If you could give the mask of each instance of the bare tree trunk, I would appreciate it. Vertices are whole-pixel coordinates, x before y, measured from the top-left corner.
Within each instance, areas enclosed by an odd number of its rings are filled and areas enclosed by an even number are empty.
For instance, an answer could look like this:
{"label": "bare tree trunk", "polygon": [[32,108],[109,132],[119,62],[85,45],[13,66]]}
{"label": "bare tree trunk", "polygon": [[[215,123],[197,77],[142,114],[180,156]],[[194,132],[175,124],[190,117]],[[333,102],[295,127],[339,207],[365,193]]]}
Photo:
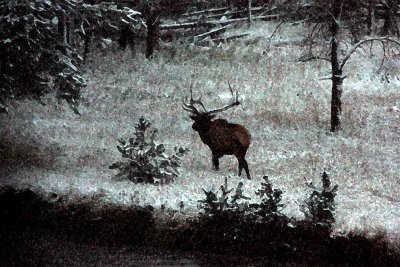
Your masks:
{"label": "bare tree trunk", "polygon": [[61,19],[58,24],[58,32],[61,37],[62,41],[64,44],[68,44],[68,24],[67,20],[68,20],[66,15],[63,15],[61,18]]}
{"label": "bare tree trunk", "polygon": [[135,35],[131,28],[130,29],[129,25],[122,25],[119,33],[119,37],[118,42],[121,49],[121,50],[125,50],[128,45],[129,45],[131,52],[132,56],[136,55],[135,54]]}
{"label": "bare tree trunk", "polygon": [[251,11],[252,5],[252,0],[248,0],[248,27],[250,27],[252,23],[252,15]]}
{"label": "bare tree trunk", "polygon": [[146,58],[151,58],[154,52],[154,51],[158,46],[159,39],[160,33],[160,22],[158,16],[158,14],[153,13],[149,15],[149,16],[146,20],[147,31],[146,44],[146,55],[145,53]]}
{"label": "bare tree trunk", "polygon": [[70,19],[66,16],[64,16],[65,20],[65,40],[67,44],[71,44],[71,26]]}
{"label": "bare tree trunk", "polygon": [[382,32],[383,35],[388,35],[391,27],[391,21],[390,8],[387,6],[385,6],[384,22]]}
{"label": "bare tree trunk", "polygon": [[340,66],[340,61],[339,57],[340,53],[339,48],[339,36],[340,24],[339,26],[340,20],[341,7],[338,3],[334,8],[330,31],[331,31],[331,58],[332,80],[332,88],[331,111],[331,132],[335,132],[341,129],[342,102],[341,100],[343,89],[343,83],[342,70]]}
{"label": "bare tree trunk", "polygon": [[92,31],[90,30],[88,30],[85,35],[84,40],[84,46],[83,61],[86,62],[86,60],[90,51],[90,48],[92,36]]}
{"label": "bare tree trunk", "polygon": [[394,30],[397,36],[397,38],[400,38],[400,30],[397,23],[397,17],[399,5],[399,0],[394,0],[393,2],[393,6],[392,10],[393,12],[393,16],[392,18],[394,26]]}
{"label": "bare tree trunk", "polygon": [[366,24],[367,22],[367,35],[371,35],[372,33],[373,14],[374,8],[374,0],[369,0],[368,3],[368,10],[367,19]]}
{"label": "bare tree trunk", "polygon": [[398,31],[396,23],[396,16],[398,8],[398,0],[389,0],[385,5],[384,23],[382,33],[384,35],[389,35],[390,33],[395,31],[398,32]]}

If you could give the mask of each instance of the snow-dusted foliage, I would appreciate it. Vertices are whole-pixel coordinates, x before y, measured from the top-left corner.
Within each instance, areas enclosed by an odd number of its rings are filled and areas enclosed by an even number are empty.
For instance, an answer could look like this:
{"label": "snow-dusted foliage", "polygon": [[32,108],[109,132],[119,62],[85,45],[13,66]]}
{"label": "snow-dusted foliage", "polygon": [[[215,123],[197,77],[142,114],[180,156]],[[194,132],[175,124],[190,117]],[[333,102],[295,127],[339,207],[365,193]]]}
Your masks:
{"label": "snow-dusted foliage", "polygon": [[54,0],[20,1],[13,0],[9,1],[0,1],[0,59],[0,112],[7,112],[7,101],[29,97],[39,99],[48,93],[55,92],[57,98],[66,100],[69,105],[75,113],[79,113],[78,108],[81,89],[86,86],[86,82],[82,75],[79,65],[81,58],[79,48],[79,44],[73,41],[92,32],[94,27],[98,28],[105,24],[109,26],[122,20],[128,24],[138,24],[136,18],[139,13],[127,8],[119,9],[114,5],[86,5],[82,1]]}
{"label": "snow-dusted foliage", "polygon": [[69,9],[74,8],[73,2],[62,1],[58,4],[49,0],[42,0],[38,1],[0,1],[2,12],[0,16],[0,57],[2,57],[0,83],[0,109],[6,112],[5,100],[21,97],[31,96],[39,98],[51,91],[51,78],[57,81],[59,97],[65,99],[76,109],[76,101],[80,98],[79,94],[80,90],[85,84],[80,72],[77,67],[79,56],[73,48],[64,43],[61,35],[58,31],[58,26],[64,13],[69,13]]}
{"label": "snow-dusted foliage", "polygon": [[221,192],[220,193],[216,193],[211,190],[207,191],[202,189],[206,196],[206,198],[202,200],[199,200],[199,207],[205,211],[202,214],[213,216],[214,215],[220,215],[225,212],[229,212],[244,213],[249,211],[249,201],[248,203],[249,198],[243,195],[243,189],[242,191],[243,184],[241,181],[237,186],[234,194],[229,197],[229,195],[234,189],[228,189],[226,185],[222,185],[220,188]]}
{"label": "snow-dusted foliage", "polygon": [[261,184],[261,189],[256,190],[255,194],[258,195],[261,201],[260,204],[253,205],[253,208],[255,208],[255,213],[265,221],[266,220],[272,219],[282,215],[281,211],[285,208],[286,205],[281,203],[282,199],[282,190],[278,189],[273,189],[272,185],[267,176],[263,176],[263,180],[264,180]]}
{"label": "snow-dusted foliage", "polygon": [[165,155],[165,148],[163,144],[158,144],[155,140],[157,129],[150,130],[150,137],[145,134],[152,124],[142,116],[135,126],[135,138],[123,139],[119,139],[120,146],[117,147],[122,156],[126,160],[117,162],[111,165],[109,169],[118,169],[120,172],[115,176],[116,180],[128,179],[134,182],[141,183],[165,184],[172,181],[178,177],[180,173],[178,169],[181,165],[181,157],[187,151],[181,147],[179,148],[175,147],[175,154],[171,156]]}
{"label": "snow-dusted foliage", "polygon": [[204,200],[199,200],[199,206],[204,212],[199,213],[208,216],[212,216],[216,215],[220,216],[226,213],[234,213],[239,216],[245,217],[253,221],[269,222],[280,217],[286,217],[280,212],[285,208],[285,204],[281,204],[282,198],[282,190],[278,189],[273,189],[272,185],[267,176],[264,176],[261,184],[261,188],[254,192],[259,198],[259,202],[251,202],[251,198],[243,194],[243,182],[239,182],[235,190],[234,188],[228,189],[227,184],[220,186],[220,192],[215,193],[211,190],[207,191],[202,189],[206,196]]}
{"label": "snow-dusted foliage", "polygon": [[305,205],[301,206],[301,210],[305,213],[305,218],[317,224],[321,224],[325,226],[331,226],[335,221],[334,215],[335,213],[335,197],[337,194],[338,185],[332,186],[328,174],[324,171],[321,178],[322,182],[322,188],[317,187],[310,182],[307,186],[313,190],[305,201]]}

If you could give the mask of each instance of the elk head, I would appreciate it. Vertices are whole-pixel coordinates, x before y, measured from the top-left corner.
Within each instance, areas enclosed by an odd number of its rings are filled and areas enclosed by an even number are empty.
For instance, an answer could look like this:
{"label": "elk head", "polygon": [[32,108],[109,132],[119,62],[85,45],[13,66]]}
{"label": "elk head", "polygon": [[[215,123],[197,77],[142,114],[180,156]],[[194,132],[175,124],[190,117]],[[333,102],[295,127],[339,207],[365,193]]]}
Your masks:
{"label": "elk head", "polygon": [[[201,97],[196,100],[193,97],[192,87],[194,82],[190,86],[190,98],[189,102],[183,101],[183,110],[190,112],[189,117],[194,121],[192,126],[193,130],[197,131],[203,143],[207,145],[212,150],[212,158],[213,164],[216,170],[219,170],[219,158],[225,155],[235,155],[238,161],[239,166],[238,171],[238,175],[241,176],[242,169],[245,169],[248,179],[251,179],[247,162],[245,158],[246,153],[251,141],[251,137],[247,129],[241,125],[230,123],[223,119],[214,119],[217,114],[235,106],[240,105],[237,92],[234,93],[228,81],[228,83],[232,96],[232,103],[223,107],[209,111],[208,112],[201,100]],[[199,111],[194,105],[199,105],[204,111]]]}

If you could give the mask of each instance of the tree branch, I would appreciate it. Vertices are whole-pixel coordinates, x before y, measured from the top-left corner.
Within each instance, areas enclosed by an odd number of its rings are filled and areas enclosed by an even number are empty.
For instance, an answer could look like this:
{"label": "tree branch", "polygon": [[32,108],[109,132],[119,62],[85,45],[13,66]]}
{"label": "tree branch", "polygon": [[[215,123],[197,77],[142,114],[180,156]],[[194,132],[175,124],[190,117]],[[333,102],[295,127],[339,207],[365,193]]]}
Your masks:
{"label": "tree branch", "polygon": [[331,62],[329,58],[326,58],[315,55],[309,55],[307,56],[303,56],[299,58],[299,61],[302,62],[306,62],[316,60],[322,60],[326,61]]}
{"label": "tree branch", "polygon": [[400,41],[396,39],[394,39],[390,37],[378,37],[374,38],[370,38],[365,40],[363,40],[354,45],[348,52],[343,59],[341,64],[340,65],[340,70],[342,70],[349,59],[356,50],[361,46],[366,43],[376,41],[384,42],[385,41],[389,43],[393,43],[398,46],[400,47]]}
{"label": "tree branch", "polygon": [[383,53],[380,65],[378,69],[377,73],[380,73],[384,65],[385,60],[386,56],[386,49],[385,44],[383,41],[381,42],[382,46]]}
{"label": "tree branch", "polygon": [[280,27],[285,23],[286,23],[286,20],[284,20],[278,24],[271,35],[268,39],[268,45],[266,49],[265,48],[265,52],[268,52],[272,44],[272,40],[274,37],[274,36]]}
{"label": "tree branch", "polygon": [[[331,11],[332,7],[333,9],[332,5],[329,5],[328,8],[322,5],[317,2],[316,5],[318,7],[325,11],[331,18],[336,23],[340,26],[341,16],[343,12],[344,1],[342,0],[341,0],[340,5],[339,11],[340,10],[338,14],[333,14]],[[339,3],[334,3],[338,0],[334,0],[333,3],[333,4],[337,4]]]}

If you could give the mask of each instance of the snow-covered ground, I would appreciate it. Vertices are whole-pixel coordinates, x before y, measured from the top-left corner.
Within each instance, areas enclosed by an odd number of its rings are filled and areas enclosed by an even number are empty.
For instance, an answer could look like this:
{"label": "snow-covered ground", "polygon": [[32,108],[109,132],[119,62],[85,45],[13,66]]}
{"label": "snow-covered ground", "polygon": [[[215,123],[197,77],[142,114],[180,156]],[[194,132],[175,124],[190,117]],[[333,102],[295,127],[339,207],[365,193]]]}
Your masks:
{"label": "snow-covered ground", "polygon": [[[339,185],[335,232],[365,231],[369,234],[386,232],[391,240],[400,240],[400,113],[394,107],[400,107],[399,82],[395,75],[400,75],[399,66],[391,61],[390,83],[382,82],[382,74],[376,74],[380,61],[378,44],[376,56],[368,57],[369,48],[354,55],[345,70],[349,76],[344,82],[343,109],[343,130],[337,135],[329,135],[330,89],[329,72],[329,63],[321,61],[306,63],[297,61],[306,48],[294,44],[305,34],[302,26],[287,26],[278,33],[273,46],[265,53],[269,37],[274,29],[273,24],[256,24],[250,31],[250,36],[245,40],[206,49],[179,45],[167,48],[152,60],[147,60],[139,53],[132,59],[130,52],[104,55],[96,54],[87,65],[85,74],[89,83],[82,95],[87,99],[81,109],[82,116],[77,116],[65,105],[48,100],[49,105],[45,106],[29,101],[16,103],[8,115],[0,115],[0,137],[4,147],[8,147],[5,159],[0,160],[2,184],[9,184],[20,188],[31,187],[44,192],[53,192],[71,197],[98,194],[105,200],[115,203],[149,205],[159,208],[163,204],[170,208],[179,209],[179,203],[183,200],[186,214],[197,213],[197,200],[205,198],[202,188],[217,190],[227,175],[229,185],[233,187],[242,180],[246,194],[256,200],[255,190],[259,188],[263,175],[268,175],[274,186],[283,190],[283,197],[287,207],[284,211],[288,216],[302,217],[299,207],[307,193],[306,180],[319,184],[321,172],[326,168],[333,182]],[[236,177],[237,163],[234,157],[225,156],[220,160],[220,172],[212,170],[210,151],[191,128],[191,121],[181,106],[182,98],[188,95],[188,87],[192,79],[196,80],[193,90],[196,96],[202,95],[207,107],[219,107],[226,102],[224,94],[228,92],[228,82],[242,95],[243,105],[225,112],[221,117],[246,126],[252,134],[252,143],[246,156],[254,180]],[[168,185],[156,186],[112,181],[115,171],[107,167],[121,158],[116,148],[118,137],[131,137],[136,122],[141,115],[145,115],[159,131],[157,140],[165,144],[172,154],[173,146],[186,146],[190,151],[184,158],[180,179]],[[238,32],[248,30],[244,28],[231,30]]]}

